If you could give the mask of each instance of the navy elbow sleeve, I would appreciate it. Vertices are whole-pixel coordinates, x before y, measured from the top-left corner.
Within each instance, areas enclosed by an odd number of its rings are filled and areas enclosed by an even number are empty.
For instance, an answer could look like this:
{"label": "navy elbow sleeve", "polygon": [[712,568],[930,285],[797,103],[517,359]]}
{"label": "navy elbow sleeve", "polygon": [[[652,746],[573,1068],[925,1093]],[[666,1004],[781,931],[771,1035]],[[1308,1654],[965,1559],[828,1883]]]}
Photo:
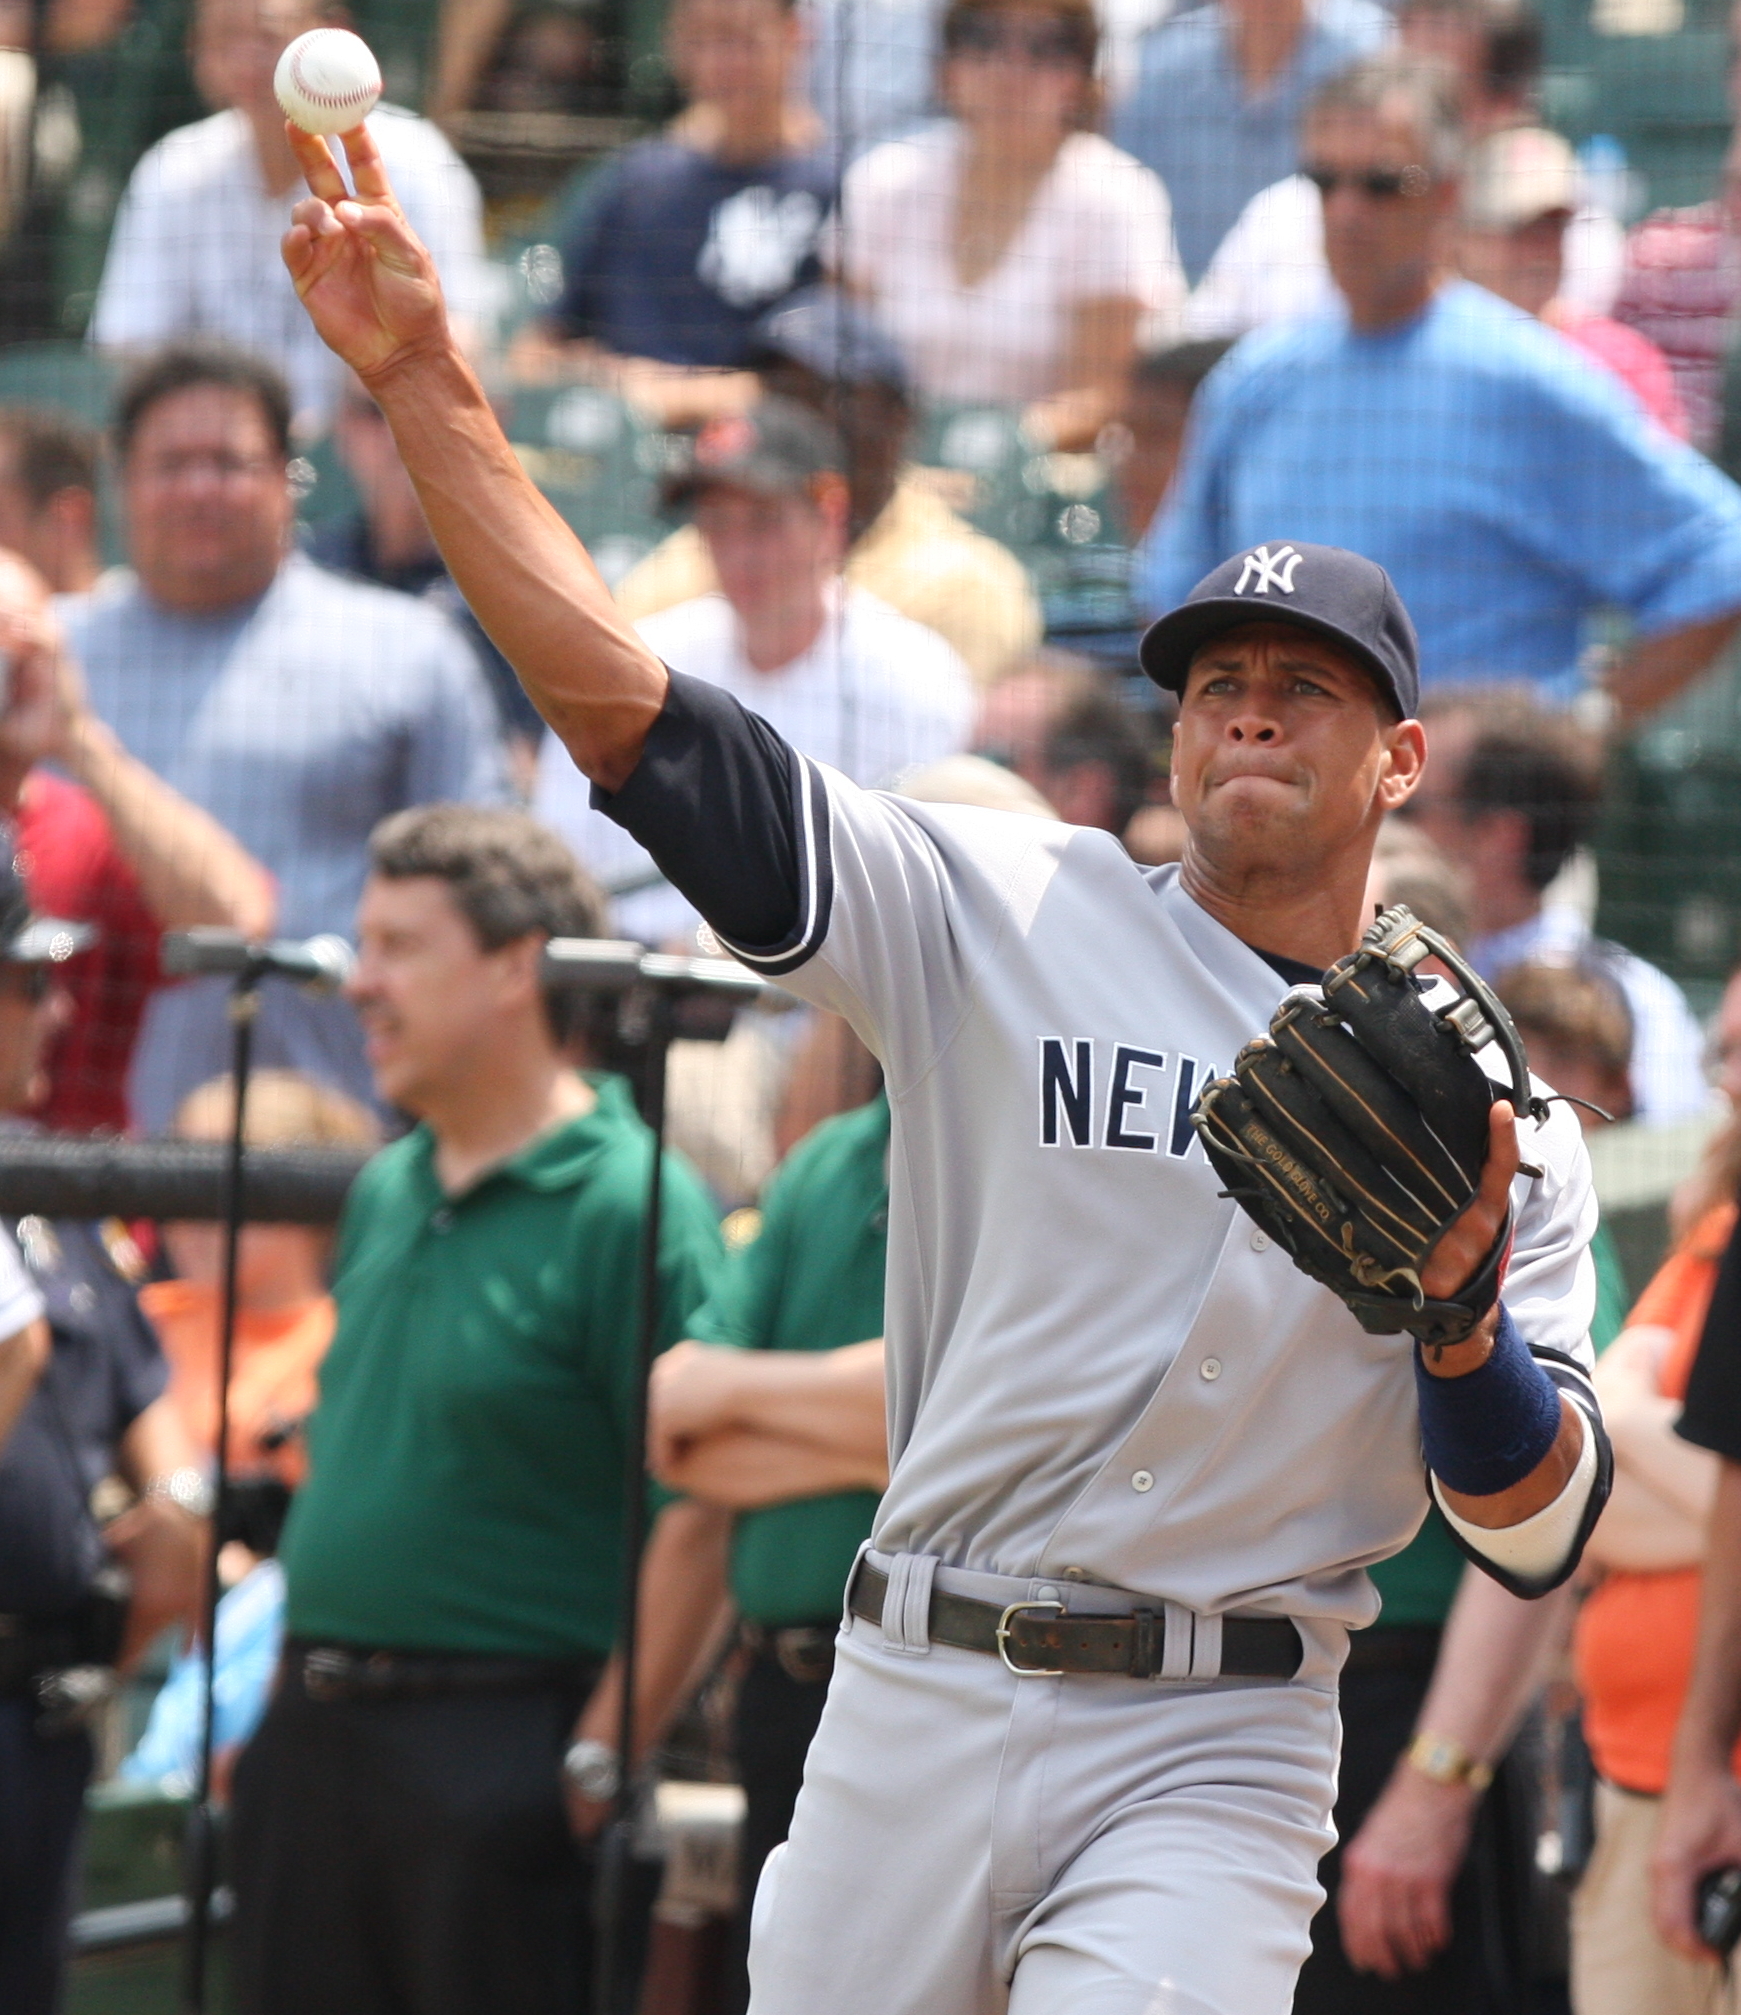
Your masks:
{"label": "navy elbow sleeve", "polygon": [[1552,1449],[1562,1422],[1559,1390],[1530,1353],[1508,1311],[1501,1305],[1494,1348],[1480,1369],[1455,1378],[1437,1378],[1427,1371],[1417,1346],[1415,1364],[1422,1442],[1428,1469],[1450,1490],[1469,1496],[1489,1496],[1509,1488],[1530,1474]]}

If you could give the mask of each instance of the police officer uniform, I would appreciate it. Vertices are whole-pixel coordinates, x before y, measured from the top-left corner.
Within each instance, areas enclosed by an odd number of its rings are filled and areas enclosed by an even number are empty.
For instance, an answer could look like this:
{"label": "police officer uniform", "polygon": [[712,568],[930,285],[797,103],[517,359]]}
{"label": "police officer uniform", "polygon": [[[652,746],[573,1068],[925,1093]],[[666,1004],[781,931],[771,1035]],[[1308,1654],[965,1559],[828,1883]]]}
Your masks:
{"label": "police officer uniform", "polygon": [[[46,1315],[51,1335],[50,1355],[16,1424],[0,1446],[0,2007],[9,2015],[49,2015],[56,2006],[74,1884],[83,1798],[93,1762],[88,1720],[109,1694],[125,1621],[125,1579],[105,1549],[92,1504],[93,1489],[114,1471],[124,1434],[165,1389],[168,1368],[122,1268],[136,1266],[137,1254],[120,1228],[29,1217],[0,1221],[0,1338]],[[90,935],[84,927],[31,917],[15,865],[0,858],[0,966],[47,968],[80,948]],[[183,1480],[193,1496],[201,1479]]]}

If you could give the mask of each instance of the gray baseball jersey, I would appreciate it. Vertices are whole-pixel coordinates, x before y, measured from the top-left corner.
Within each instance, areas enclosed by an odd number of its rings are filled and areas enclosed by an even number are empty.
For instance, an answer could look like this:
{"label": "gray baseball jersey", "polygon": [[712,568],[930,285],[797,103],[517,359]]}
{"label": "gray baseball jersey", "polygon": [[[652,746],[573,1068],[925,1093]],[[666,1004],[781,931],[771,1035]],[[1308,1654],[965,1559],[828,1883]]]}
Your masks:
{"label": "gray baseball jersey", "polygon": [[[1379,1605],[1363,1567],[1405,1544],[1427,1508],[1411,1344],[1368,1334],[1224,1198],[1189,1125],[1193,1100],[1307,972],[1244,946],[1184,893],[1174,869],[1142,870],[1106,834],[867,792],[794,753],[764,724],[697,682],[677,678],[634,777],[602,806],[630,829],[743,959],[851,1022],[883,1061],[893,1115],[886,1313],[893,1469],[871,1548],[887,1581],[880,1626],[850,1617],[790,1837],[763,1874],[751,1960],[753,2015],[1064,2015],[1285,2015],[1307,1939],[1335,1789],[1335,1679],[1349,1626],[1371,1621]],[[1523,1133],[1541,1179],[1519,1182],[1507,1303],[1524,1337],[1594,1417],[1588,1387],[1594,1200],[1577,1121],[1562,1107]],[[1114,1614],[1146,1599],[1190,1622],[1157,1679],[1015,1677],[994,1660],[929,1640],[932,1589],[995,1604],[1044,1602]],[[1219,1673],[1220,1615],[1235,1609],[1297,1618],[1306,1656],[1295,1679],[1252,1702]]]}
{"label": "gray baseball jersey", "polygon": [[[610,811],[639,832],[742,959],[818,1005],[842,1012],[884,1063],[893,1117],[887,1311],[892,1477],[874,1533],[876,1547],[1005,1576],[1069,1575],[1180,1602],[1199,1611],[1266,1611],[1363,1625],[1378,1607],[1362,1568],[1405,1545],[1427,1509],[1411,1348],[1406,1339],[1369,1335],[1224,1198],[1189,1123],[1196,1092],[1267,1022],[1290,981],[1187,896],[1174,869],[1143,870],[1103,833],[866,791],[803,757],[693,681],[673,680],[672,722]],[[1562,1105],[1523,1141],[1542,1178],[1520,1180],[1506,1301],[1527,1343],[1559,1354],[1554,1372],[1586,1399],[1596,1208],[1577,1119]],[[752,916],[735,897],[777,819],[787,827],[779,900]],[[767,779],[753,783],[740,753],[717,778],[701,760],[754,729]]]}

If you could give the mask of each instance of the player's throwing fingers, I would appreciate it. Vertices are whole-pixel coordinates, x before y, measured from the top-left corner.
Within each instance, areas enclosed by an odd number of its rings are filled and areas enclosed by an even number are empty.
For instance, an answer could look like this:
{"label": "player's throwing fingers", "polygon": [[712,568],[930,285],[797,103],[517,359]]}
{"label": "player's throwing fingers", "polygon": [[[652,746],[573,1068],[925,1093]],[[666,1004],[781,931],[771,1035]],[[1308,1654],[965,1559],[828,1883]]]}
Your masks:
{"label": "player's throwing fingers", "polygon": [[447,346],[449,337],[439,282],[431,257],[411,229],[393,193],[377,148],[364,127],[339,136],[357,188],[353,197],[326,140],[287,124],[286,132],[311,194],[297,206],[282,245],[283,257],[302,302],[325,342],[360,376],[371,379],[410,351]]}

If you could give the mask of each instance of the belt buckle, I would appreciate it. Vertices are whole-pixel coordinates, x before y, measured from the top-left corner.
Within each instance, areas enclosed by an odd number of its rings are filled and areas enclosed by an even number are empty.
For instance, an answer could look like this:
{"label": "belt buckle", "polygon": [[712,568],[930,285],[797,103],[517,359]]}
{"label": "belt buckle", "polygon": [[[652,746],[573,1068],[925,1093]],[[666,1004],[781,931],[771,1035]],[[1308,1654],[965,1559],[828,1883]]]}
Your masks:
{"label": "belt buckle", "polygon": [[784,1673],[796,1683],[814,1684],[827,1680],[832,1672],[834,1641],[833,1633],[800,1627],[796,1629],[777,1630],[771,1633],[775,1659]]}
{"label": "belt buckle", "polygon": [[318,1702],[330,1702],[346,1696],[357,1664],[356,1660],[347,1653],[335,1649],[317,1648],[303,1655],[301,1677],[305,1697]]}
{"label": "belt buckle", "polygon": [[1048,1610],[1064,1613],[1066,1606],[1061,1600],[1019,1601],[1006,1606],[1000,1616],[995,1635],[998,1654],[1006,1669],[1018,1677],[1064,1676],[1064,1668],[1044,1668],[1022,1667],[1012,1661],[1009,1652],[1010,1622],[1018,1613],[1035,1610]]}

